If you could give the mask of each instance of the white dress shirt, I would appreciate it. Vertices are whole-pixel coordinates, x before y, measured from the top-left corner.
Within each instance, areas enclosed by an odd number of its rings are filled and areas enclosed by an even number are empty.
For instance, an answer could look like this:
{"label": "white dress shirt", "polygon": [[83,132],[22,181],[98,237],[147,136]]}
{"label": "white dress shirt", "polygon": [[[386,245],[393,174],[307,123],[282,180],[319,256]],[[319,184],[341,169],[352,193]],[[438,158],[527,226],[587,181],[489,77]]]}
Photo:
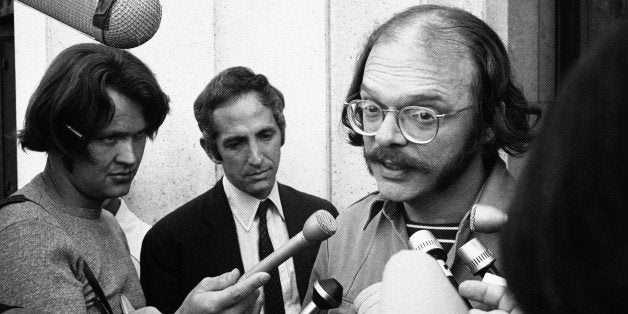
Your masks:
{"label": "white dress shirt", "polygon": [[146,234],[151,227],[150,225],[141,220],[133,213],[129,209],[123,199],[120,198],[120,206],[115,216],[116,219],[120,225],[126,237],[129,246],[130,254],[139,278],[140,275],[140,259],[141,247],[143,239]]}
{"label": "white dress shirt", "polygon": [[[236,228],[243,266],[245,271],[256,265],[259,261],[259,253],[258,244],[259,232],[258,230],[259,220],[256,216],[256,212],[261,200],[247,194],[237,188],[228,180],[226,176],[223,176],[223,186],[231,210],[236,222]],[[277,181],[275,183],[268,198],[273,202],[274,206],[271,206],[267,212],[267,228],[272,243],[275,250],[289,240],[289,238],[279,194]],[[278,269],[282,290],[285,313],[299,313],[301,309],[293,260],[292,257],[285,262],[279,265]],[[263,307],[261,312],[264,313]]]}

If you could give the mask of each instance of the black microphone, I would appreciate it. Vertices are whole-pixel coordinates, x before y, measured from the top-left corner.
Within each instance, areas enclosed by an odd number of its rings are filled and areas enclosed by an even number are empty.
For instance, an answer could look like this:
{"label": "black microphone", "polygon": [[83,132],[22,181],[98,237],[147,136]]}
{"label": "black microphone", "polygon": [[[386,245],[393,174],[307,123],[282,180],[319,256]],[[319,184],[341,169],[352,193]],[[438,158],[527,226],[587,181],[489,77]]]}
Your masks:
{"label": "black microphone", "polygon": [[506,281],[498,270],[495,265],[496,260],[490,250],[485,247],[483,243],[476,238],[473,238],[457,250],[457,254],[463,261],[473,275],[483,277],[482,281],[504,286],[507,286]]}
{"label": "black microphone", "polygon": [[318,313],[323,310],[327,310],[337,308],[341,305],[342,301],[343,289],[342,285],[334,278],[329,278],[327,279],[322,279],[316,282],[313,287],[312,300],[300,313],[303,314],[307,314]]}
{"label": "black microphone", "polygon": [[[447,255],[439,241],[434,236],[429,230],[419,230],[412,235],[409,240],[409,244],[414,250],[418,250],[428,254],[436,260],[442,271],[449,281],[457,291],[459,285],[446,263]],[[461,297],[470,310],[472,307],[469,301],[465,298]]]}
{"label": "black microphone", "polygon": [[161,6],[158,0],[18,0],[21,2],[85,34],[106,45],[124,49],[136,47],[148,41],[158,30],[161,20]]}

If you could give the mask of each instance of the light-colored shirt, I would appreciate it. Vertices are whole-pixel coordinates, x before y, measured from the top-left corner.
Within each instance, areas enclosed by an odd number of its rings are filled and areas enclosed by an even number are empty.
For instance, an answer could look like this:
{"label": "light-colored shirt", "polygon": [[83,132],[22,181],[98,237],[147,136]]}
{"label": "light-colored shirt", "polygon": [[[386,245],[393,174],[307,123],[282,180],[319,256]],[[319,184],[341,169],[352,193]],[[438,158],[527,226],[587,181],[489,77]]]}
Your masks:
{"label": "light-colored shirt", "polygon": [[115,216],[123,231],[127,240],[132,260],[138,276],[140,276],[140,255],[142,242],[146,234],[151,227],[151,226],[143,221],[130,211],[124,200],[120,199],[121,201],[120,206]]}
{"label": "light-colored shirt", "polygon": [[[260,261],[258,244],[259,234],[259,219],[256,215],[257,208],[262,200],[256,198],[240,190],[231,183],[226,176],[223,176],[223,186],[231,210],[236,222],[236,228],[243,266],[245,270],[252,268]],[[269,207],[266,214],[267,218],[267,228],[274,249],[277,249],[290,239],[289,238],[279,194],[277,182],[276,181],[268,198],[272,201],[274,206]],[[300,302],[293,259],[291,258],[279,265],[278,269],[282,290],[285,312],[288,313],[299,313],[301,310]]]}

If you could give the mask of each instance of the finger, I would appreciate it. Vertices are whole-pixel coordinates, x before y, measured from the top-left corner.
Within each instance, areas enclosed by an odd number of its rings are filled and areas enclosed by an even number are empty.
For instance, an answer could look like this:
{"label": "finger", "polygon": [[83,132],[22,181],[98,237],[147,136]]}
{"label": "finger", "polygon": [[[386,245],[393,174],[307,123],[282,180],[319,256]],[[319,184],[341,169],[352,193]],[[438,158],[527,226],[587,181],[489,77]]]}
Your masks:
{"label": "finger", "polygon": [[239,272],[238,268],[233,270],[216,277],[207,277],[202,280],[197,286],[198,290],[203,291],[219,291],[227,288],[228,287],[233,285],[239,276]]}
{"label": "finger", "polygon": [[261,310],[263,306],[264,302],[263,298],[260,293],[256,300],[254,309],[252,313],[257,314],[261,313]]}
{"label": "finger", "polygon": [[220,306],[219,307],[225,308],[230,307],[241,302],[247,298],[252,296],[256,299],[259,293],[257,289],[265,284],[270,279],[270,275],[264,272],[260,272],[254,274],[247,278],[221,291],[216,292],[219,294],[217,300]]}
{"label": "finger", "polygon": [[[468,280],[461,283],[459,287],[459,291],[462,296],[475,301],[489,305],[495,308],[499,308],[500,305],[511,305],[512,302],[508,302],[503,298],[507,298],[507,292],[506,287],[475,280]],[[504,310],[511,310],[506,308],[500,308]]]}
{"label": "finger", "polygon": [[247,313],[255,314],[259,314],[261,311],[263,304],[263,299],[260,293],[255,300],[255,301],[253,305],[250,310],[251,311],[247,311]]}

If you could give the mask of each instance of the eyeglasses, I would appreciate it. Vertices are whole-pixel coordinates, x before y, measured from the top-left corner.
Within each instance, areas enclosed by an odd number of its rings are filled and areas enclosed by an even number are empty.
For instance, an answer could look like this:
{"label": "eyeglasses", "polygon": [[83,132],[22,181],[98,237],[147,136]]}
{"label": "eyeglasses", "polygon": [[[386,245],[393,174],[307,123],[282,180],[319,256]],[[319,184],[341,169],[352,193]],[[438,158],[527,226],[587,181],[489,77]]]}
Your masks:
{"label": "eyeglasses", "polygon": [[400,110],[386,109],[374,102],[369,100],[355,99],[344,103],[347,108],[347,117],[353,130],[358,133],[365,136],[373,136],[378,132],[387,112],[397,112],[397,124],[402,133],[408,141],[419,144],[426,144],[431,142],[436,136],[438,132],[440,119],[450,117],[473,107],[472,105],[444,114],[438,114],[431,109],[419,106],[409,106],[405,107]]}

